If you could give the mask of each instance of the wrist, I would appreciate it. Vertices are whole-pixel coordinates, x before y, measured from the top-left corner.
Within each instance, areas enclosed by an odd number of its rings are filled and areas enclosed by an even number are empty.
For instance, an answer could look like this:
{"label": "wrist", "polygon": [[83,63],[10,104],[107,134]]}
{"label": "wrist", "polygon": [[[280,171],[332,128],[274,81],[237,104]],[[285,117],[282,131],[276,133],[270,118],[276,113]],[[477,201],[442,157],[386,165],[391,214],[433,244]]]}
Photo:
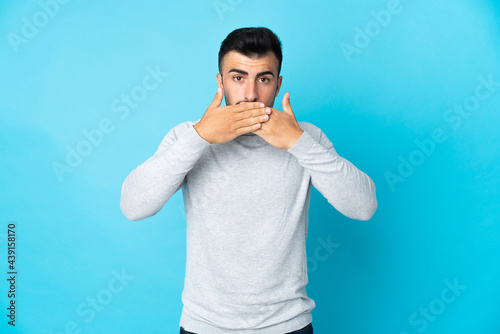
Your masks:
{"label": "wrist", "polygon": [[193,127],[199,136],[203,139],[211,144],[213,143],[207,139],[209,138],[205,138],[207,137],[203,134],[203,131],[199,124],[199,123],[195,124],[194,123]]}
{"label": "wrist", "polygon": [[296,144],[304,132],[303,130],[299,130],[292,138],[287,148],[285,149],[287,150],[289,149]]}

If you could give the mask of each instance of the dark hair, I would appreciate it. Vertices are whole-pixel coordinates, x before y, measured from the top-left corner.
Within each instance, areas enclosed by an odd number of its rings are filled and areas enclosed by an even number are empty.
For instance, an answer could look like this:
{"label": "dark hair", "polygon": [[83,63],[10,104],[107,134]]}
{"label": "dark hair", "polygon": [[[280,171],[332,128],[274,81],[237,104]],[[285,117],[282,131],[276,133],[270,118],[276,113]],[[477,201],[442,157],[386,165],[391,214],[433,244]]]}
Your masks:
{"label": "dark hair", "polygon": [[221,44],[218,56],[218,61],[219,71],[222,75],[222,60],[227,53],[231,51],[235,51],[251,58],[257,58],[265,55],[267,52],[272,51],[278,60],[278,77],[281,69],[282,57],[281,43],[277,35],[267,28],[261,27],[251,27],[247,28],[242,28],[232,31],[224,40]]}

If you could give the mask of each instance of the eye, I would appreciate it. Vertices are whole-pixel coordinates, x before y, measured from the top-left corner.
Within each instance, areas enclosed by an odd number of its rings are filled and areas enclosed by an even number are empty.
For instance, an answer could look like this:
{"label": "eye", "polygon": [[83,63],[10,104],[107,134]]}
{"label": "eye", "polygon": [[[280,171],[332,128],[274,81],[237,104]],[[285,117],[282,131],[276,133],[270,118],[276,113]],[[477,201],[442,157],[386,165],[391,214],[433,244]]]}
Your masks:
{"label": "eye", "polygon": [[266,83],[270,82],[270,79],[266,77],[259,78],[261,79],[261,82]]}
{"label": "eye", "polygon": [[235,76],[233,77],[235,81],[241,81],[242,80],[242,76]]}

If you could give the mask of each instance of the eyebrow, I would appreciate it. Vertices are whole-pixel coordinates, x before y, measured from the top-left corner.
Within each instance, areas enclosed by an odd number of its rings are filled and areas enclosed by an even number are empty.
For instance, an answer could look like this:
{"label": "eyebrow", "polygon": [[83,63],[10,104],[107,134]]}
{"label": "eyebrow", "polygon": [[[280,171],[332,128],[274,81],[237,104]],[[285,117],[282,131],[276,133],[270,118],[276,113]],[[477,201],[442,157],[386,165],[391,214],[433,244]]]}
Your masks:
{"label": "eyebrow", "polygon": [[[229,73],[233,72],[245,75],[248,75],[248,72],[238,69],[234,68],[227,73]],[[274,76],[273,72],[268,70],[263,72],[257,73],[257,77],[258,77],[269,74],[270,75],[274,77]]]}

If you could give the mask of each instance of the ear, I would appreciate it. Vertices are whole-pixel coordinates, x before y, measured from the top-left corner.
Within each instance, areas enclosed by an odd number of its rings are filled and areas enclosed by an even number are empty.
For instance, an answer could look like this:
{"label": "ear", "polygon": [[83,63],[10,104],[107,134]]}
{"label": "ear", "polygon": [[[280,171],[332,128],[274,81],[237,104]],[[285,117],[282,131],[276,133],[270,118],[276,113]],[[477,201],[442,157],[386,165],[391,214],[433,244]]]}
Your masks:
{"label": "ear", "polygon": [[221,74],[217,73],[216,76],[217,84],[218,86],[222,91],[225,102],[226,106],[227,104],[227,102],[225,92],[223,85],[223,79]]}
{"label": "ear", "polygon": [[223,89],[223,86],[222,77],[218,72],[216,75],[217,84],[219,88]]}
{"label": "ear", "polygon": [[282,82],[282,76],[280,76],[277,81],[277,86],[276,90],[275,97],[276,98],[280,90],[280,89]]}

